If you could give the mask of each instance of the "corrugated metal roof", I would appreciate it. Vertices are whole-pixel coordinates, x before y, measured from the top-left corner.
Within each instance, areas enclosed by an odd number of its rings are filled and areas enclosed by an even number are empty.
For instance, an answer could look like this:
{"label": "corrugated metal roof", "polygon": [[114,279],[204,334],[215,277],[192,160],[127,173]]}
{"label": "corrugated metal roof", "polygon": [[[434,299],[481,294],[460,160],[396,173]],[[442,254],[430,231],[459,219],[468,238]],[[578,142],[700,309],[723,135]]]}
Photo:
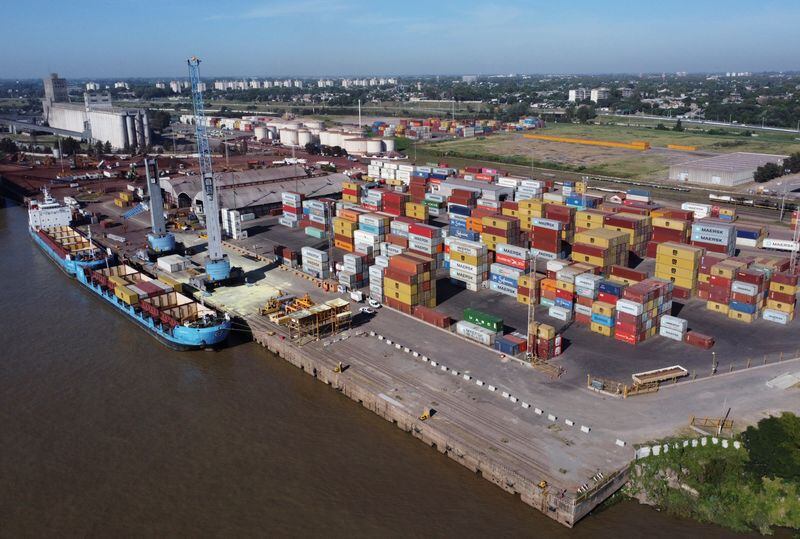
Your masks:
{"label": "corrugated metal roof", "polygon": [[673,166],[678,167],[729,172],[744,171],[753,170],[768,163],[778,163],[788,156],[781,155],[741,152],[728,153],[707,158],[694,160],[678,164]]}
{"label": "corrugated metal roof", "polygon": [[[333,174],[308,178],[304,174],[300,177],[296,176],[295,167],[280,167],[265,169],[257,169],[240,172],[225,172],[214,175],[221,187],[218,192],[221,207],[233,209],[281,203],[281,193],[288,191],[298,192],[307,197],[330,196],[341,192],[341,184],[349,178],[343,174]],[[193,200],[202,200],[201,180],[198,175],[160,178],[160,186],[176,198],[183,192]]]}

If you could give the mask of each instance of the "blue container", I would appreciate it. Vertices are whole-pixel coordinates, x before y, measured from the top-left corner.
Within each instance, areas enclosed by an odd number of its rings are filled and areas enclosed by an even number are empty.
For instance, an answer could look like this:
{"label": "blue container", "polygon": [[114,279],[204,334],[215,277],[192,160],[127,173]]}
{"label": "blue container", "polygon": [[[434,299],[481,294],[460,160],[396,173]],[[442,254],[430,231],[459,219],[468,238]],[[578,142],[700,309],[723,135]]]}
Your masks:
{"label": "blue container", "polygon": [[450,267],[450,262],[449,260],[445,260],[443,263],[443,268],[445,269],[449,269]]}
{"label": "blue container", "polygon": [[496,282],[507,286],[516,288],[518,285],[517,281],[508,277],[494,273],[490,273],[490,281]]}
{"label": "blue container", "polygon": [[599,291],[611,294],[617,297],[621,297],[624,287],[624,285],[608,281],[601,281],[599,285]]}
{"label": "blue container", "polygon": [[639,196],[645,196],[649,197],[650,196],[650,192],[651,191],[643,189],[633,188],[632,189],[628,189],[626,193]]}
{"label": "blue container", "polygon": [[750,314],[754,314],[756,311],[756,305],[751,305],[736,301],[731,301],[728,307],[736,311]]}
{"label": "blue container", "polygon": [[433,173],[429,175],[431,176],[429,177],[443,180],[447,179],[448,176],[444,174],[441,174]]}
{"label": "blue container", "polygon": [[497,336],[495,340],[494,346],[496,350],[508,355],[517,355],[519,352],[517,343],[512,343],[508,341],[502,336]]}
{"label": "blue container", "polygon": [[573,307],[573,302],[562,298],[555,298],[554,303],[556,306],[571,310]]}
{"label": "blue container", "polygon": [[759,237],[759,231],[742,229],[737,229],[737,237],[740,238],[752,239],[757,240]]}
{"label": "blue container", "polygon": [[471,215],[471,208],[457,204],[448,203],[448,212],[453,213],[459,215],[467,216],[467,217]]}
{"label": "blue container", "polygon": [[610,317],[595,313],[591,314],[591,321],[608,327],[612,327],[615,325],[614,320]]}

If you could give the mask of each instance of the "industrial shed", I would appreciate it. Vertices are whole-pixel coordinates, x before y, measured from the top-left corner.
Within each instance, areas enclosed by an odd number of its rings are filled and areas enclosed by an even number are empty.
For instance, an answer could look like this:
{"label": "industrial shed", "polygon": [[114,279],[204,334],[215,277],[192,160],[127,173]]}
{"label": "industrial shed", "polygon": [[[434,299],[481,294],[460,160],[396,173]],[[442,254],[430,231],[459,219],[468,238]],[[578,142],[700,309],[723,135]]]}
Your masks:
{"label": "industrial shed", "polygon": [[712,157],[694,160],[670,166],[669,173],[669,180],[697,184],[714,185],[730,187],[753,181],[753,176],[757,168],[768,163],[775,163],[781,165],[787,156],[769,154],[737,152]]}
{"label": "industrial shed", "polygon": [[[238,172],[225,172],[214,174],[217,183],[220,208],[243,210],[261,215],[281,206],[281,193],[287,191],[298,192],[309,198],[338,196],[341,192],[341,183],[349,178],[343,174],[331,174],[308,177],[302,167],[287,166],[265,169],[257,169]],[[164,190],[166,202],[182,207],[190,207],[202,214],[202,183],[199,175],[192,176],[164,177],[160,178],[160,186]]]}

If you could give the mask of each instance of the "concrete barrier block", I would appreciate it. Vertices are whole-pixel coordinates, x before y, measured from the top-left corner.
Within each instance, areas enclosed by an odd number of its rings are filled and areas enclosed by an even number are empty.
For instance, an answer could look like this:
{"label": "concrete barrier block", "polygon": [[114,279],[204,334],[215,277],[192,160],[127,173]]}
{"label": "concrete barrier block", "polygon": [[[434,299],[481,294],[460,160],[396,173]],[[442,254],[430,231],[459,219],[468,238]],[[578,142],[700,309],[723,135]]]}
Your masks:
{"label": "concrete barrier block", "polygon": [[622,440],[618,439],[617,439],[615,443],[617,446],[624,447],[626,446],[626,442]]}
{"label": "concrete barrier block", "polygon": [[521,404],[522,408],[527,409],[529,409],[530,408],[530,404],[524,401],[522,401]]}
{"label": "concrete barrier block", "polygon": [[404,347],[403,350],[406,353],[410,353],[410,349],[408,347]]}
{"label": "concrete barrier block", "polygon": [[582,432],[587,434],[590,433],[591,429],[590,427],[586,426],[581,426],[580,429]]}
{"label": "concrete barrier block", "polygon": [[492,385],[488,385],[489,392],[490,391],[494,392],[498,389],[496,387]]}
{"label": "concrete barrier block", "polygon": [[441,365],[440,368],[440,370],[445,371],[449,370],[448,369],[448,367],[444,365]]}
{"label": "concrete barrier block", "polygon": [[430,365],[433,367],[435,367],[439,364],[435,361],[431,360],[430,363]]}
{"label": "concrete barrier block", "polygon": [[541,415],[543,414],[543,410],[539,409],[540,408],[535,408],[535,410],[534,410],[537,415]]}
{"label": "concrete barrier block", "polygon": [[549,421],[553,421],[553,422],[557,420],[557,416],[556,416],[553,414],[548,414],[547,418],[548,418]]}
{"label": "concrete barrier block", "polygon": [[399,343],[395,343],[395,348],[397,349],[401,349],[401,345]]}
{"label": "concrete barrier block", "polygon": [[378,340],[384,340],[384,336],[382,335],[377,335]]}
{"label": "concrete barrier block", "polygon": [[741,443],[738,441],[734,441],[733,443],[733,447],[738,450],[739,449],[741,448]]}
{"label": "concrete barrier block", "polygon": [[517,397],[513,396],[510,396],[509,398],[512,403],[514,403],[518,402],[518,401]]}
{"label": "concrete barrier block", "polygon": [[484,386],[484,382],[480,380],[476,380],[476,385],[480,386]]}
{"label": "concrete barrier block", "polygon": [[471,375],[467,374],[463,374],[462,376],[464,380],[471,380]]}
{"label": "concrete barrier block", "polygon": [[452,375],[457,376],[459,375],[459,371],[455,370],[452,370],[450,371]]}
{"label": "concrete barrier block", "polygon": [[418,352],[414,351],[412,354],[412,356],[416,358],[417,356],[418,358],[420,354]]}
{"label": "concrete barrier block", "polygon": [[510,394],[506,391],[502,391],[501,395],[502,395],[503,398],[509,398]]}
{"label": "concrete barrier block", "polygon": [[565,424],[569,426],[574,426],[574,421],[573,421],[569,419],[565,419]]}

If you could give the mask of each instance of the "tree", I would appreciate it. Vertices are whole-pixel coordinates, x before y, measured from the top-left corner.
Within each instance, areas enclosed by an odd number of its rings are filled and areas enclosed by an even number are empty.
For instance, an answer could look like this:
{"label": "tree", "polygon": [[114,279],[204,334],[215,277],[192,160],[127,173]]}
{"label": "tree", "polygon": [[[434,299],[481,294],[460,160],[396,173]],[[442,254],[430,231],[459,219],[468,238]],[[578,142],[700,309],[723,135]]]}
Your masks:
{"label": "tree", "polygon": [[757,425],[749,427],[743,434],[744,443],[750,457],[749,468],[752,473],[758,477],[780,478],[796,482],[800,481],[800,417],[790,412],[785,412],[777,417],[773,416],[759,421]]}
{"label": "tree", "polygon": [[655,128],[655,130],[667,130],[667,127],[662,123],[658,123]]}
{"label": "tree", "polygon": [[596,117],[596,113],[593,107],[586,105],[582,105],[577,109],[576,113],[576,117],[580,123],[588,123],[589,120]]}
{"label": "tree", "polygon": [[800,172],[800,152],[795,152],[785,159],[783,164],[784,168],[784,173],[795,173]]}
{"label": "tree", "polygon": [[171,117],[169,113],[165,111],[149,109],[146,112],[148,117],[149,125],[153,130],[159,131],[169,126],[171,121]]}
{"label": "tree", "polygon": [[112,153],[112,147],[110,143],[110,141],[106,141],[103,147],[103,149],[104,153],[108,154]]}
{"label": "tree", "polygon": [[98,140],[94,145],[94,151],[97,156],[100,156],[103,152],[103,144],[102,142]]}
{"label": "tree", "polygon": [[61,149],[64,154],[69,155],[73,155],[81,150],[81,143],[72,137],[68,137],[61,141]]}
{"label": "tree", "polygon": [[673,128],[673,131],[680,132],[684,131],[681,120],[679,118]]}
{"label": "tree", "polygon": [[754,174],[754,181],[758,183],[763,183],[769,181],[782,175],[783,169],[775,163],[767,163],[764,165],[757,168]]}
{"label": "tree", "polygon": [[0,142],[0,152],[8,153],[13,154],[20,150],[17,145],[14,141],[9,138],[3,138]]}

